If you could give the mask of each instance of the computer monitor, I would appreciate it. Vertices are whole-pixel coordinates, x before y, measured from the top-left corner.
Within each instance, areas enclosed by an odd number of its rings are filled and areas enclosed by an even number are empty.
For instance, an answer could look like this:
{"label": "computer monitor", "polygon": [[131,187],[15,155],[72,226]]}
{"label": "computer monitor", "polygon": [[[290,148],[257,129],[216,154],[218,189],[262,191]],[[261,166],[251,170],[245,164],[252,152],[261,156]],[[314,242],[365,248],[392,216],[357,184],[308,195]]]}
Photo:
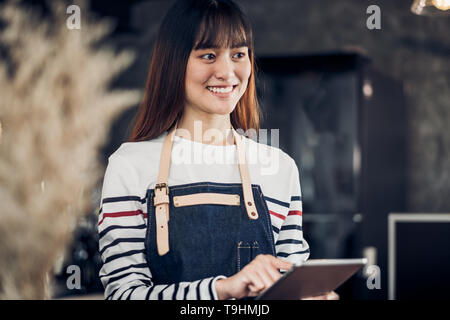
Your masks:
{"label": "computer monitor", "polygon": [[422,214],[393,213],[388,216],[388,248],[389,268],[388,272],[389,286],[389,300],[430,299],[450,299],[450,214],[420,213]]}

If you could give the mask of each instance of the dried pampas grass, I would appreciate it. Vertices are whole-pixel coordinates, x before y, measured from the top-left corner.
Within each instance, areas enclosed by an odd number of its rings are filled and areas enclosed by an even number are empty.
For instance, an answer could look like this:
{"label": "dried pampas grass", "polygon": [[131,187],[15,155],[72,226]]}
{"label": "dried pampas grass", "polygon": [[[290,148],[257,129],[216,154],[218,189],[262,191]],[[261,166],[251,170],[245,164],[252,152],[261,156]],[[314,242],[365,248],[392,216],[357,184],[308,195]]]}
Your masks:
{"label": "dried pampas grass", "polygon": [[[80,217],[89,211],[90,193],[101,177],[102,172],[97,151],[103,145],[114,117],[140,100],[140,93],[136,91],[110,91],[109,86],[114,77],[131,63],[134,57],[129,53],[117,54],[105,48],[93,49],[93,45],[106,36],[111,28],[107,23],[92,23],[82,18],[81,30],[69,30],[66,26],[66,7],[53,4],[51,16],[52,24],[44,21],[30,11],[26,11],[16,2],[8,2],[0,7],[0,18],[5,24],[0,33],[0,43],[6,54],[6,59],[0,60],[0,120],[1,124],[0,151],[0,299],[39,299],[51,297],[46,284],[46,276],[71,240],[72,233]],[[87,5],[81,2],[82,15]]]}

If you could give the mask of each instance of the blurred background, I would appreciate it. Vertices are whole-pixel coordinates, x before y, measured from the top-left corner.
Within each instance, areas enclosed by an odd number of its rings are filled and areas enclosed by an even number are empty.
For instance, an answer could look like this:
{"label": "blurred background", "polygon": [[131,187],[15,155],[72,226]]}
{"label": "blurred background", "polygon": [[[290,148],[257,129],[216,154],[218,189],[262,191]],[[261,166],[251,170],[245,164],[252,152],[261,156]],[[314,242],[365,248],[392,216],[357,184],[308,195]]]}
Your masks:
{"label": "blurred background", "polygon": [[[353,258],[366,257],[375,268],[363,270],[338,289],[342,299],[370,300],[387,299],[419,299],[450,298],[450,176],[450,26],[450,1],[379,0],[375,1],[353,0],[237,0],[252,22],[257,62],[259,69],[257,84],[258,96],[264,116],[262,128],[280,128],[280,148],[292,156],[299,167],[303,200],[304,234],[311,247],[311,258]],[[114,19],[114,30],[105,41],[118,50],[129,49],[137,54],[134,63],[114,81],[116,88],[144,89],[153,44],[159,24],[173,1],[143,0],[114,1],[92,0],[80,11],[96,17]],[[65,257],[55,267],[55,297],[102,293],[103,289],[98,279],[100,260],[97,251],[96,211],[100,200],[101,185],[97,186],[92,198],[93,208],[81,222],[75,233],[73,244]],[[114,123],[102,151],[102,160],[105,167],[108,158],[127,138],[136,106],[122,114]],[[81,289],[68,290],[66,283],[68,278],[67,265],[79,265],[82,273]],[[21,1],[44,16],[48,6],[45,1]],[[368,11],[370,5],[378,6],[379,19],[373,15],[378,11]]]}

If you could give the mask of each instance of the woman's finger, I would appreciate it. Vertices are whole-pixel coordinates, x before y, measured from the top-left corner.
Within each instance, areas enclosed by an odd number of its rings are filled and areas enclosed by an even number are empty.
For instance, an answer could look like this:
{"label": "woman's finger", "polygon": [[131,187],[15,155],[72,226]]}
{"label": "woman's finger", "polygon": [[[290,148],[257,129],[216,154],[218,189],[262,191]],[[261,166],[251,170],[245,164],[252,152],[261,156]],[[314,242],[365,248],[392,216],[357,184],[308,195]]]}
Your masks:
{"label": "woman's finger", "polygon": [[264,266],[266,272],[270,278],[272,282],[272,284],[277,281],[278,281],[281,276],[281,274],[278,269],[271,264]]}
{"label": "woman's finger", "polygon": [[249,269],[248,272],[247,277],[249,281],[248,282],[248,289],[253,292],[258,292],[262,291],[265,287],[264,282],[260,277],[258,273],[256,273],[254,269]]}
{"label": "woman's finger", "polygon": [[333,291],[332,291],[328,293],[323,295],[315,296],[304,298],[301,300],[339,300],[339,295]]}
{"label": "woman's finger", "polygon": [[326,296],[326,300],[339,300],[339,296],[336,292],[333,291],[329,292]]}
{"label": "woman's finger", "polygon": [[271,256],[271,263],[275,268],[283,270],[287,270],[291,269],[293,265],[291,262],[287,261]]}
{"label": "woman's finger", "polygon": [[257,273],[259,274],[261,279],[263,280],[266,287],[270,287],[274,282],[278,280],[280,274],[276,266],[276,260],[278,259],[270,255],[259,255],[256,260],[255,258],[254,265]]}
{"label": "woman's finger", "polygon": [[260,278],[263,282],[264,283],[264,287],[266,288],[270,287],[273,283],[274,282],[270,274],[266,269],[271,267],[261,266],[261,267],[256,270],[258,271],[256,271]]}
{"label": "woman's finger", "polygon": [[273,285],[281,276],[281,275],[278,269],[283,269],[287,270],[292,267],[292,263],[277,258],[271,255],[258,255],[255,259],[251,264],[247,266],[246,271],[246,276],[248,280],[247,288],[250,292],[249,296],[254,296],[259,294],[265,289]]}

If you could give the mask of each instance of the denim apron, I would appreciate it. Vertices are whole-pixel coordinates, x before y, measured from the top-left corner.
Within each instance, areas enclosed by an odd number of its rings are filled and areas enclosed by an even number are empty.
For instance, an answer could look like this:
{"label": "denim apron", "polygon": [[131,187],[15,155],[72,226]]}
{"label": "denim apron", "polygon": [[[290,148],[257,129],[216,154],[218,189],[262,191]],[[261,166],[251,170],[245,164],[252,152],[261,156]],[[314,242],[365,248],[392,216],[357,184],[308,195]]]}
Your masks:
{"label": "denim apron", "polygon": [[162,149],[157,183],[154,189],[147,189],[147,205],[148,219],[145,246],[147,261],[154,284],[168,284],[186,281],[193,281],[219,275],[231,276],[239,271],[259,254],[267,254],[276,255],[269,211],[259,185],[251,185],[245,157],[244,139],[232,128],[239,159],[239,169],[242,183],[227,183],[201,182],[172,186],[167,186],[173,140],[177,122],[165,138]]}

